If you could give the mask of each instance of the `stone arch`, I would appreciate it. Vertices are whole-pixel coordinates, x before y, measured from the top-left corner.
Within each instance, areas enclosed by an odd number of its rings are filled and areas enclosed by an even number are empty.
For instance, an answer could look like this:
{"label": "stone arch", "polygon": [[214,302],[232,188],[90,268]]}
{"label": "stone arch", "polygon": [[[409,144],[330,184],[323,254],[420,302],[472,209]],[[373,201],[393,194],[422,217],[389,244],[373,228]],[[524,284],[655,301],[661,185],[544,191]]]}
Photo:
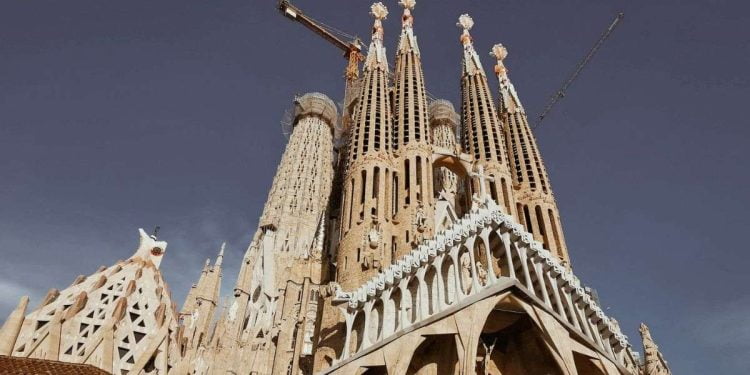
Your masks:
{"label": "stone arch", "polygon": [[370,311],[370,315],[367,319],[368,329],[368,338],[371,343],[377,342],[380,338],[383,330],[384,308],[383,302],[381,300],[377,300]]}
{"label": "stone arch", "polygon": [[481,332],[477,344],[477,359],[475,370],[477,374],[494,374],[513,375],[536,374],[563,375],[564,373],[547,344],[545,335],[527,314],[520,302],[511,297],[500,301],[489,313],[484,319]]}
{"label": "stone arch", "polygon": [[458,374],[460,370],[458,351],[454,334],[442,334],[440,335],[430,335],[417,347],[413,354],[406,372],[407,375],[428,375],[437,374],[444,375]]}
{"label": "stone arch", "polygon": [[417,321],[419,316],[418,312],[419,306],[419,281],[416,276],[412,276],[407,285],[407,291],[406,295],[408,297],[405,301],[405,312],[406,318],[404,323],[412,324]]}
{"label": "stone arch", "polygon": [[402,322],[402,294],[400,288],[395,287],[392,291],[384,307],[384,329],[383,331],[384,337],[400,329],[400,325]]}
{"label": "stone arch", "polygon": [[442,302],[445,306],[452,305],[457,299],[457,289],[456,270],[455,265],[452,258],[446,257],[443,261],[441,267],[441,273],[443,281],[443,298]]}
{"label": "stone arch", "polygon": [[433,315],[439,310],[438,273],[435,266],[430,266],[425,273],[424,279],[426,287],[424,292],[422,293],[424,298],[422,306],[424,307],[423,311],[425,311],[427,315]]}
{"label": "stone arch", "polygon": [[350,356],[353,355],[362,349],[362,345],[364,341],[364,334],[365,320],[364,313],[360,311],[357,311],[353,321],[352,326],[349,344]]}

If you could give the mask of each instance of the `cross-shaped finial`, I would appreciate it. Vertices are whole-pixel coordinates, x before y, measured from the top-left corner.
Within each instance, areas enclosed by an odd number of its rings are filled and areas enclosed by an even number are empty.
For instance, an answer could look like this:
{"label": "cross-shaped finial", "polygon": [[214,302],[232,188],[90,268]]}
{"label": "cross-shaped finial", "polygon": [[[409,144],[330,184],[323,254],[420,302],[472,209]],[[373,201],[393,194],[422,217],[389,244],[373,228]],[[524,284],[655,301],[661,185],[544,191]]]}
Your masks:
{"label": "cross-shaped finial", "polygon": [[472,172],[470,174],[471,177],[475,177],[479,179],[480,189],[480,199],[484,199],[486,196],[486,181],[494,181],[494,177],[484,174],[484,168],[482,165],[478,165],[476,173]]}

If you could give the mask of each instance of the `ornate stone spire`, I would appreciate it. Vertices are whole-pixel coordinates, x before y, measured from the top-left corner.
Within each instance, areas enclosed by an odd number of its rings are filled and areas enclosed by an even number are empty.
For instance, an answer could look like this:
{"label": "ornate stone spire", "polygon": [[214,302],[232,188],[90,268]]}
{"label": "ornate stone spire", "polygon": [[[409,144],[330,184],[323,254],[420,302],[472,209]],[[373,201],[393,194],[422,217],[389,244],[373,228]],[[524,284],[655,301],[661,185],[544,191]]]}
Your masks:
{"label": "ornate stone spire", "polygon": [[225,248],[226,246],[226,242],[222,242],[219,253],[217,257],[217,259],[214,266],[220,268],[222,266]]}
{"label": "ornate stone spire", "polygon": [[433,216],[434,208],[433,173],[431,162],[432,150],[430,144],[430,132],[427,108],[427,97],[421,60],[416,36],[414,35],[412,10],[417,3],[413,0],[404,0],[399,3],[404,7],[399,45],[396,55],[395,81],[393,99],[394,129],[393,134],[394,150],[399,150],[395,155],[396,170],[395,174],[398,182],[392,213],[395,217],[394,234],[396,239],[392,244],[391,252],[397,257],[404,255],[415,247],[423,240],[432,236],[433,221],[421,219]]}
{"label": "ornate stone spire", "polygon": [[413,50],[416,55],[419,55],[419,51],[413,31],[413,23],[414,19],[411,13],[416,5],[416,0],[402,0],[398,3],[405,9],[402,16],[402,30],[398,48],[400,54],[406,50]]}
{"label": "ornate stone spire", "polygon": [[457,22],[457,26],[462,29],[460,40],[464,48],[463,65],[463,73],[471,75],[478,74],[486,75],[478,55],[475,50],[473,44],[473,39],[470,34],[470,31],[474,25],[472,17],[467,14],[464,14],[459,17],[459,21]]}
{"label": "ornate stone spire", "polygon": [[503,62],[503,60],[507,57],[508,53],[507,49],[501,44],[495,44],[491,50],[490,55],[497,59],[497,63],[495,66],[495,72],[498,78],[500,86],[500,106],[498,109],[501,114],[503,112],[514,113],[518,111],[525,112],[513,85],[510,81],[507,74],[508,71]]}
{"label": "ornate stone spire", "polygon": [[560,216],[551,188],[546,168],[522,104],[514,87],[508,76],[508,70],[503,61],[508,55],[507,49],[501,44],[495,44],[489,54],[497,59],[495,70],[499,83],[499,96],[498,115],[506,138],[509,142],[507,159],[513,176],[514,194],[517,204],[516,208],[518,221],[524,225],[545,248],[550,250],[564,262],[569,262],[568,254],[561,223]]}
{"label": "ornate stone spire", "polygon": [[515,204],[511,188],[512,180],[507,162],[506,146],[502,127],[498,119],[495,107],[483,68],[479,57],[474,48],[469,30],[473,27],[474,23],[469,15],[464,14],[459,17],[458,25],[462,30],[461,41],[463,49],[461,87],[462,95],[461,120],[464,150],[473,156],[477,164],[477,169],[481,165],[490,178],[484,180],[489,182],[489,186],[480,186],[480,181],[475,180],[473,184],[473,193],[477,194],[481,191],[486,191],[490,193],[490,197],[509,213],[514,214]]}
{"label": "ornate stone spire", "polygon": [[390,245],[381,240],[390,238],[390,208],[393,191],[386,188],[386,183],[390,183],[390,173],[393,169],[391,149],[392,143],[392,117],[389,93],[390,86],[388,66],[382,41],[383,30],[381,21],[389,14],[383,3],[375,3],[371,8],[371,13],[375,18],[372,40],[362,75],[359,106],[355,111],[355,118],[350,135],[350,149],[344,175],[344,187],[342,197],[342,219],[340,227],[341,240],[337,254],[336,271],[339,282],[343,285],[353,285],[377,272],[379,268],[390,263]]}
{"label": "ornate stone spire", "polygon": [[365,61],[365,69],[370,69],[379,68],[386,71],[388,70],[385,48],[383,45],[384,32],[382,22],[388,16],[388,10],[380,1],[371,5],[370,14],[375,18],[372,33],[372,37],[367,57]]}
{"label": "ornate stone spire", "polygon": [[671,372],[668,366],[668,364],[659,350],[651,335],[649,328],[645,323],[641,323],[639,330],[641,335],[644,351],[643,375],[671,375]]}

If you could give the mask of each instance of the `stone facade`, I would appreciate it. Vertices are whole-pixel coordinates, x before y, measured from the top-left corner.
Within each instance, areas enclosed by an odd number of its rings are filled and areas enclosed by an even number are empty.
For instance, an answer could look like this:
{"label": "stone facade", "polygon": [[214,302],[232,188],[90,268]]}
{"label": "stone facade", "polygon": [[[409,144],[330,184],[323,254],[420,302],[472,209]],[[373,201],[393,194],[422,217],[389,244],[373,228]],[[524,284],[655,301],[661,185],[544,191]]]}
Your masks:
{"label": "stone facade", "polygon": [[374,24],[361,78],[352,84],[343,127],[339,130],[336,104],[323,94],[311,93],[294,98],[293,128],[254,235],[242,260],[232,296],[219,310],[224,245],[213,267],[208,260],[178,314],[158,269],[167,244],[140,231],[140,246],[132,257],[77,280],[64,291],[52,290],[38,308],[27,314],[28,299],[23,297],[0,331],[0,355],[89,364],[114,374],[491,374],[666,375],[670,370],[645,324],[641,327],[646,360],[639,359],[614,319],[606,315],[572,271],[557,208],[547,172],[524,109],[502,63],[508,52],[499,44],[493,48],[500,89],[497,107],[470,33],[474,21],[466,14],[459,18],[461,53],[461,113],[446,99],[429,102],[414,25],[415,0],[402,0],[402,25],[395,56],[395,71],[390,71],[384,41],[383,20],[389,13],[381,2],[371,6]]}

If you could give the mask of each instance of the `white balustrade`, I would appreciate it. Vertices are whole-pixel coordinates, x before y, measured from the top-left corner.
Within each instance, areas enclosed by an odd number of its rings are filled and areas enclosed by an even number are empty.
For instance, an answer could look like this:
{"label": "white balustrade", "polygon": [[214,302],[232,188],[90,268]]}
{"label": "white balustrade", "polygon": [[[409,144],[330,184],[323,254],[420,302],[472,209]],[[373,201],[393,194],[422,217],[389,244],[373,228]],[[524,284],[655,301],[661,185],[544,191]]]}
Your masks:
{"label": "white balustrade", "polygon": [[[635,364],[628,340],[603,312],[581,285],[577,277],[508,215],[501,212],[501,207],[486,198],[483,203],[476,203],[470,212],[451,226],[400,259],[357,289],[350,292],[336,290],[335,301],[346,305],[342,310],[346,317],[346,339],[344,349],[338,362],[345,361],[355,355],[448,308],[460,309],[462,304],[470,305],[466,299],[509,278],[515,280],[560,320],[587,338],[615,361],[628,368]],[[491,248],[490,236],[498,240],[500,248]],[[354,324],[363,317],[365,324]],[[500,275],[494,268],[497,264]]]}

